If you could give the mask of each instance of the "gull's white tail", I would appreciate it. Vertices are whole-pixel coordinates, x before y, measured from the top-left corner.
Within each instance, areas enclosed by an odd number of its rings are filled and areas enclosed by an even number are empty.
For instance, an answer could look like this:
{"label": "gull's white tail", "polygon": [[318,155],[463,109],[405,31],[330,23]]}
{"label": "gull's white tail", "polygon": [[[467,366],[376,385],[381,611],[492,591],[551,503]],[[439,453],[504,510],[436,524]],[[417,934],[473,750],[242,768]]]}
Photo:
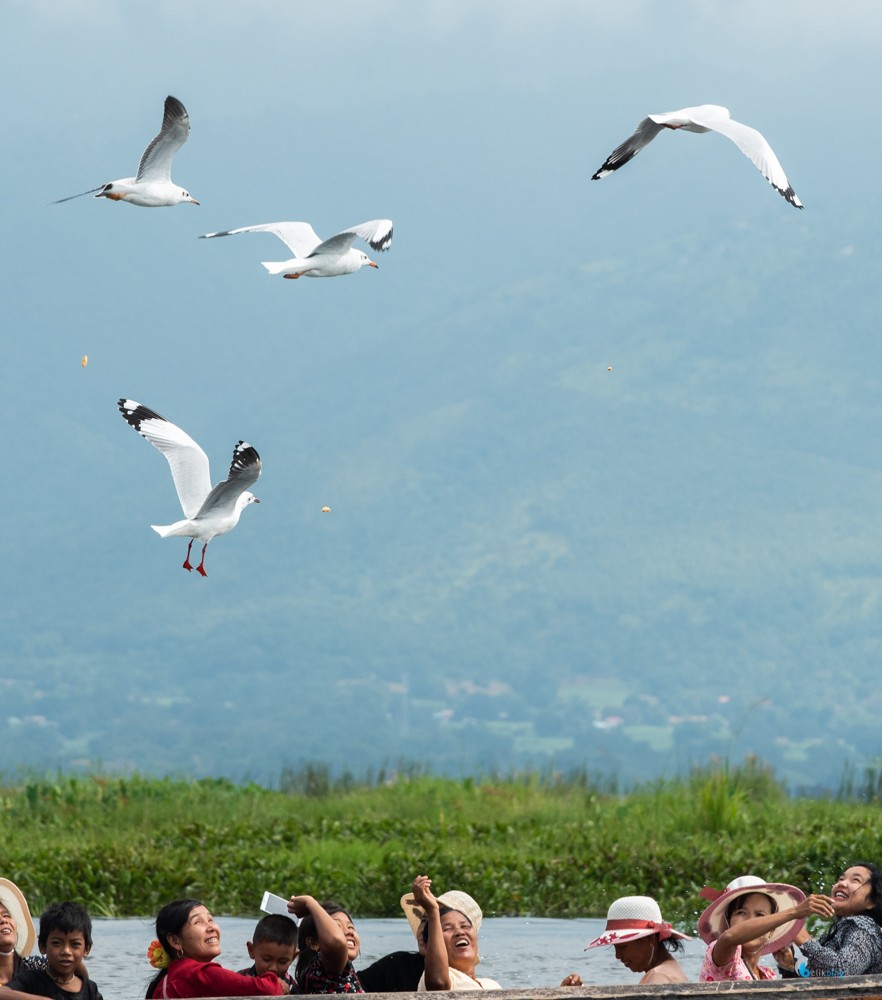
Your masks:
{"label": "gull's white tail", "polygon": [[291,266],[291,260],[286,262],[261,262],[262,266],[272,275],[277,275],[289,270],[295,270]]}
{"label": "gull's white tail", "polygon": [[163,538],[174,536],[185,536],[190,535],[193,527],[193,522],[185,519],[170,525],[161,526],[151,525],[152,529]]}

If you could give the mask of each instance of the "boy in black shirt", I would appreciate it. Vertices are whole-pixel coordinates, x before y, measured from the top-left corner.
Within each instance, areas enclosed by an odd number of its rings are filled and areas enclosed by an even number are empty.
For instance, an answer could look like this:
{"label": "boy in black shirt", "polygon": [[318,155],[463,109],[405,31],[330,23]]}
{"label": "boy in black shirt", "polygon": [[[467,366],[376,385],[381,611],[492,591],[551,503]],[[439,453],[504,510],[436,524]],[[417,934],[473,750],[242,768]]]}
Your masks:
{"label": "boy in black shirt", "polygon": [[3,1000],[26,1000],[27,996],[40,996],[61,1000],[102,1000],[101,994],[91,980],[78,974],[83,967],[83,960],[90,952],[92,943],[90,918],[84,907],[72,902],[51,904],[40,916],[38,944],[47,961],[47,968],[43,970],[23,968],[0,991]]}

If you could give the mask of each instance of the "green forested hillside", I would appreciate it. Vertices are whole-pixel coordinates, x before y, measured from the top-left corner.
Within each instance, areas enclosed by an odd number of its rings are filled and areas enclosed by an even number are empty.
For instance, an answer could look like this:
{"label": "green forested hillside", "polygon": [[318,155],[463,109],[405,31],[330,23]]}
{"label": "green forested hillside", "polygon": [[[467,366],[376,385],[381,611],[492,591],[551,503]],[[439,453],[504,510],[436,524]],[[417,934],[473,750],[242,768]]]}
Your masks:
{"label": "green forested hillside", "polygon": [[[819,239],[811,225],[767,234],[756,220],[740,228],[713,219],[674,239],[659,238],[620,257],[587,250],[583,260],[484,290],[467,283],[444,306],[433,300],[362,341],[297,343],[295,412],[320,418],[291,442],[270,422],[254,430],[268,456],[259,519],[223,541],[202,591],[176,567],[180,553],[132,528],[132,500],[88,523],[90,566],[58,544],[43,608],[24,630],[11,607],[2,659],[6,710],[0,741],[7,768],[57,766],[275,780],[283,767],[316,760],[357,773],[410,761],[449,775],[579,767],[623,784],[683,772],[715,755],[761,756],[790,787],[836,787],[846,763],[859,769],[880,752],[878,655],[882,642],[882,540],[877,529],[882,465],[875,428],[882,417],[882,355],[874,310],[853,290],[877,286],[878,257],[862,220],[837,220],[842,240]],[[161,460],[113,438],[118,457],[158,473]],[[156,497],[138,510],[168,509],[167,482],[156,481]],[[91,405],[86,441],[113,415]],[[9,543],[22,564],[35,536],[26,532]],[[126,536],[126,561],[106,539]],[[50,596],[69,578],[63,601]]]}

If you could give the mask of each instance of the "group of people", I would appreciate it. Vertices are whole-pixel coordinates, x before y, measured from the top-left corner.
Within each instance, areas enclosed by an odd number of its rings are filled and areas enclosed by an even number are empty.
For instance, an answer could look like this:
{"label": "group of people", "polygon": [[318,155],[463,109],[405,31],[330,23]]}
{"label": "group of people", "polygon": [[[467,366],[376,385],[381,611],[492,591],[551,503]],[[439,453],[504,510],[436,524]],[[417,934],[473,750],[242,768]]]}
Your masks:
{"label": "group of people", "polygon": [[[354,967],[362,946],[353,920],[343,907],[302,894],[289,898],[289,916],[270,913],[259,920],[247,949],[253,965],[236,973],[220,965],[221,931],[207,907],[195,898],[178,899],[161,908],[156,919],[156,936],[146,954],[156,972],[147,988],[146,999],[348,993],[502,989],[496,980],[477,975],[482,909],[468,893],[454,889],[435,896],[429,876],[419,875],[400,902],[415,937],[416,950],[390,953],[359,972]],[[842,872],[828,894],[805,894],[794,885],[767,882],[753,875],[739,876],[721,890],[705,888],[701,895],[710,901],[698,920],[698,934],[707,943],[699,980],[765,980],[781,976],[844,976],[882,973],[882,870],[870,862],[857,861]],[[41,914],[37,934],[24,896],[13,882],[0,878],[0,1000],[26,1000],[34,995],[62,1000],[102,1000],[84,965],[92,944],[91,921],[85,908],[73,902],[54,903]],[[663,920],[658,902],[650,896],[626,896],[611,903],[604,932],[588,944],[585,950],[612,945],[618,960],[648,984],[687,982],[688,978],[676,957],[688,937]],[[809,915],[833,920],[817,940],[805,929]],[[562,979],[561,986],[583,986],[581,977],[575,972]],[[764,955],[773,955],[778,969],[760,963]],[[30,955],[36,941],[41,956]]]}
{"label": "group of people", "polygon": [[[856,861],[842,872],[828,894],[805,895],[798,887],[783,883],[770,883],[752,875],[738,876],[721,891],[708,887],[700,894],[711,902],[698,919],[698,934],[707,945],[699,975],[699,981],[751,981],[796,976],[849,976],[882,973],[882,871],[872,862]],[[586,947],[614,946],[617,959],[634,973],[642,973],[641,984],[688,982],[688,977],[675,956],[688,938],[662,919],[658,902],[649,896],[629,896],[615,900],[609,908],[605,931]],[[830,926],[817,940],[806,930],[806,918],[811,915],[833,920]],[[772,955],[778,969],[759,963],[764,955]]]}

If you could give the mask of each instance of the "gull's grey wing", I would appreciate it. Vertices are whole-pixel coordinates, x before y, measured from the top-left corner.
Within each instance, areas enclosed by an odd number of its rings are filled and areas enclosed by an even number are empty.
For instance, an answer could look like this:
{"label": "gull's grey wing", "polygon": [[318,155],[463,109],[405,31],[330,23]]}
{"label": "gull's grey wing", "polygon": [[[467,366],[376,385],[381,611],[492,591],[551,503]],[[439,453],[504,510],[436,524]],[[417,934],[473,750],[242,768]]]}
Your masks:
{"label": "gull's grey wing", "polygon": [[226,509],[233,509],[241,494],[257,481],[261,472],[261,460],[256,450],[248,443],[240,440],[234,448],[232,461],[227,479],[213,487],[196,515],[197,518]]}
{"label": "gull's grey wing", "polygon": [[177,493],[186,518],[193,518],[203,505],[211,489],[209,462],[207,456],[198,444],[181,429],[149,408],[133,400],[122,398],[117,403],[124,420],[163,454],[168,461]]}
{"label": "gull's grey wing", "polygon": [[695,123],[722,134],[734,142],[739,148],[754,164],[769,182],[789,203],[800,209],[804,207],[792,188],[776,155],[763,135],[756,129],[731,119],[713,116],[704,117],[699,113],[693,113],[692,118]]}
{"label": "gull's grey wing", "polygon": [[198,238],[213,238],[252,232],[267,232],[276,236],[300,259],[306,258],[322,243],[308,222],[276,222],[271,223],[238,228],[233,230],[204,234]]}
{"label": "gull's grey wing", "polygon": [[646,117],[640,122],[632,135],[613,150],[596,173],[592,176],[592,180],[601,179],[619,168],[629,161],[654,138],[665,126],[654,122],[651,117]]}
{"label": "gull's grey wing", "polygon": [[171,95],[165,99],[163,121],[160,131],[150,142],[142,155],[136,177],[136,181],[170,181],[171,165],[174,157],[189,136],[190,128],[189,116],[183,104]]}
{"label": "gull's grey wing", "polygon": [[341,232],[319,244],[311,253],[316,254],[322,254],[327,253],[336,254],[344,252],[350,248],[355,238],[359,238],[365,241],[373,249],[379,251],[388,250],[391,245],[393,230],[392,220],[380,219],[359,224]]}

